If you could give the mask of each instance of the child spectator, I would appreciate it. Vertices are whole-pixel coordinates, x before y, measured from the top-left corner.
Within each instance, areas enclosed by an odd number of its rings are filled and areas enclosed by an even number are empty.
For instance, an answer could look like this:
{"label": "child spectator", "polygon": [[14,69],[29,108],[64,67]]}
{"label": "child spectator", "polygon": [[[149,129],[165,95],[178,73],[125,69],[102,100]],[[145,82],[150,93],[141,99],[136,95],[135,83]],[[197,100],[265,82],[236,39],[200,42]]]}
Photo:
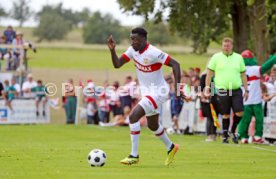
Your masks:
{"label": "child spectator", "polygon": [[97,124],[99,123],[98,119],[98,115],[96,102],[95,98],[89,97],[87,99],[86,97],[87,107],[86,105],[87,109],[87,124]]}
{"label": "child spectator", "polygon": [[13,108],[11,102],[12,104],[12,101],[15,97],[16,96],[18,95],[16,89],[13,87],[15,86],[9,85],[9,81],[7,80],[4,81],[5,86],[4,91],[5,103],[6,107],[7,105],[11,111],[12,115],[14,113]]}
{"label": "child spectator", "polygon": [[37,86],[36,86],[32,88],[31,87],[31,91],[35,93],[36,97],[35,98],[36,111],[36,115],[39,116],[39,103],[42,102],[43,110],[42,114],[44,118],[46,116],[45,109],[47,101],[46,91],[45,91],[46,89],[41,80],[38,80],[37,82]]}

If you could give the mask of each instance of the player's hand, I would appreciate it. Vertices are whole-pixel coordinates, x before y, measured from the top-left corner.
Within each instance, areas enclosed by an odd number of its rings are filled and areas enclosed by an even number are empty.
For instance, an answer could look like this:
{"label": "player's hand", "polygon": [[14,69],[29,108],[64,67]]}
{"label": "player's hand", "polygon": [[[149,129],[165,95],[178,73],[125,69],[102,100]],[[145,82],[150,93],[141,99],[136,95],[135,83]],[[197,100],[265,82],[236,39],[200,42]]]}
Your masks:
{"label": "player's hand", "polygon": [[116,46],[116,43],[113,39],[112,35],[111,34],[107,40],[107,44],[110,50],[114,50]]}
{"label": "player's hand", "polygon": [[245,91],[243,97],[245,101],[247,101],[249,93],[247,92],[249,91]]}

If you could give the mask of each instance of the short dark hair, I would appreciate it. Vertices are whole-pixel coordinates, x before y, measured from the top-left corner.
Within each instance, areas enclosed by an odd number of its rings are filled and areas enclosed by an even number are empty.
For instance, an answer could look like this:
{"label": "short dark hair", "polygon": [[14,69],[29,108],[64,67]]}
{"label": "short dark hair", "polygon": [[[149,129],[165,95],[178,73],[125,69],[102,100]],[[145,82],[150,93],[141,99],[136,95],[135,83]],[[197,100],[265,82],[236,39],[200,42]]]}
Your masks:
{"label": "short dark hair", "polygon": [[135,27],[137,28],[132,29],[131,33],[133,34],[137,34],[142,36],[146,38],[147,38],[147,32],[144,28],[140,27]]}

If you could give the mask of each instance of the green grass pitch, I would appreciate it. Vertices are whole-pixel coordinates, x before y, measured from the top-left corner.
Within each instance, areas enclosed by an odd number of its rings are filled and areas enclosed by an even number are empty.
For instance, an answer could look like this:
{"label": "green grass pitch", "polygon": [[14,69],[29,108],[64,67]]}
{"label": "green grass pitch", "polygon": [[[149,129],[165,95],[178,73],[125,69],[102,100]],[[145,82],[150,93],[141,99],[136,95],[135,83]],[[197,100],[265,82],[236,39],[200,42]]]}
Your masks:
{"label": "green grass pitch", "polygon": [[[168,167],[164,166],[164,161],[166,157],[165,146],[146,128],[142,128],[139,150],[140,152],[140,163],[135,166],[125,166],[120,164],[119,161],[129,154],[130,149],[129,130],[127,127],[117,127],[105,128],[94,126],[81,125],[77,126],[55,125],[9,125],[5,126],[0,126],[0,134],[1,138],[0,147],[0,178],[102,178],[110,179],[129,178],[133,179],[148,178],[167,178],[171,179],[178,178],[256,178],[264,179],[271,178],[276,178],[276,146],[244,145],[223,145],[220,140],[214,143],[208,143],[204,142],[205,136],[186,136],[178,135],[170,136],[172,140],[180,145],[180,149],[172,165]],[[107,155],[106,165],[101,168],[90,167],[87,162],[87,156],[90,150],[96,148],[103,149]]]}

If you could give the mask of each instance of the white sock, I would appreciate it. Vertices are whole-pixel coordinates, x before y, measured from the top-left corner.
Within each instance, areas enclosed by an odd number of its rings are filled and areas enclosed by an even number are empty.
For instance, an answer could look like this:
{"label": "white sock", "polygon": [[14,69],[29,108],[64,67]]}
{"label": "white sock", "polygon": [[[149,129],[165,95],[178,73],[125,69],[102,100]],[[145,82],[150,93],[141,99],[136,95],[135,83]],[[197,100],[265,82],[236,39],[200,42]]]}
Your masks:
{"label": "white sock", "polygon": [[155,133],[154,134],[158,137],[159,137],[159,139],[163,142],[169,152],[170,148],[171,150],[171,145],[173,144],[171,140],[169,138],[164,130],[164,129],[160,123],[159,126],[157,130],[153,132]]}
{"label": "white sock", "polygon": [[131,143],[132,143],[131,154],[132,156],[137,157],[138,155],[138,148],[140,133],[140,122],[135,122],[137,123],[129,124],[130,129]]}

